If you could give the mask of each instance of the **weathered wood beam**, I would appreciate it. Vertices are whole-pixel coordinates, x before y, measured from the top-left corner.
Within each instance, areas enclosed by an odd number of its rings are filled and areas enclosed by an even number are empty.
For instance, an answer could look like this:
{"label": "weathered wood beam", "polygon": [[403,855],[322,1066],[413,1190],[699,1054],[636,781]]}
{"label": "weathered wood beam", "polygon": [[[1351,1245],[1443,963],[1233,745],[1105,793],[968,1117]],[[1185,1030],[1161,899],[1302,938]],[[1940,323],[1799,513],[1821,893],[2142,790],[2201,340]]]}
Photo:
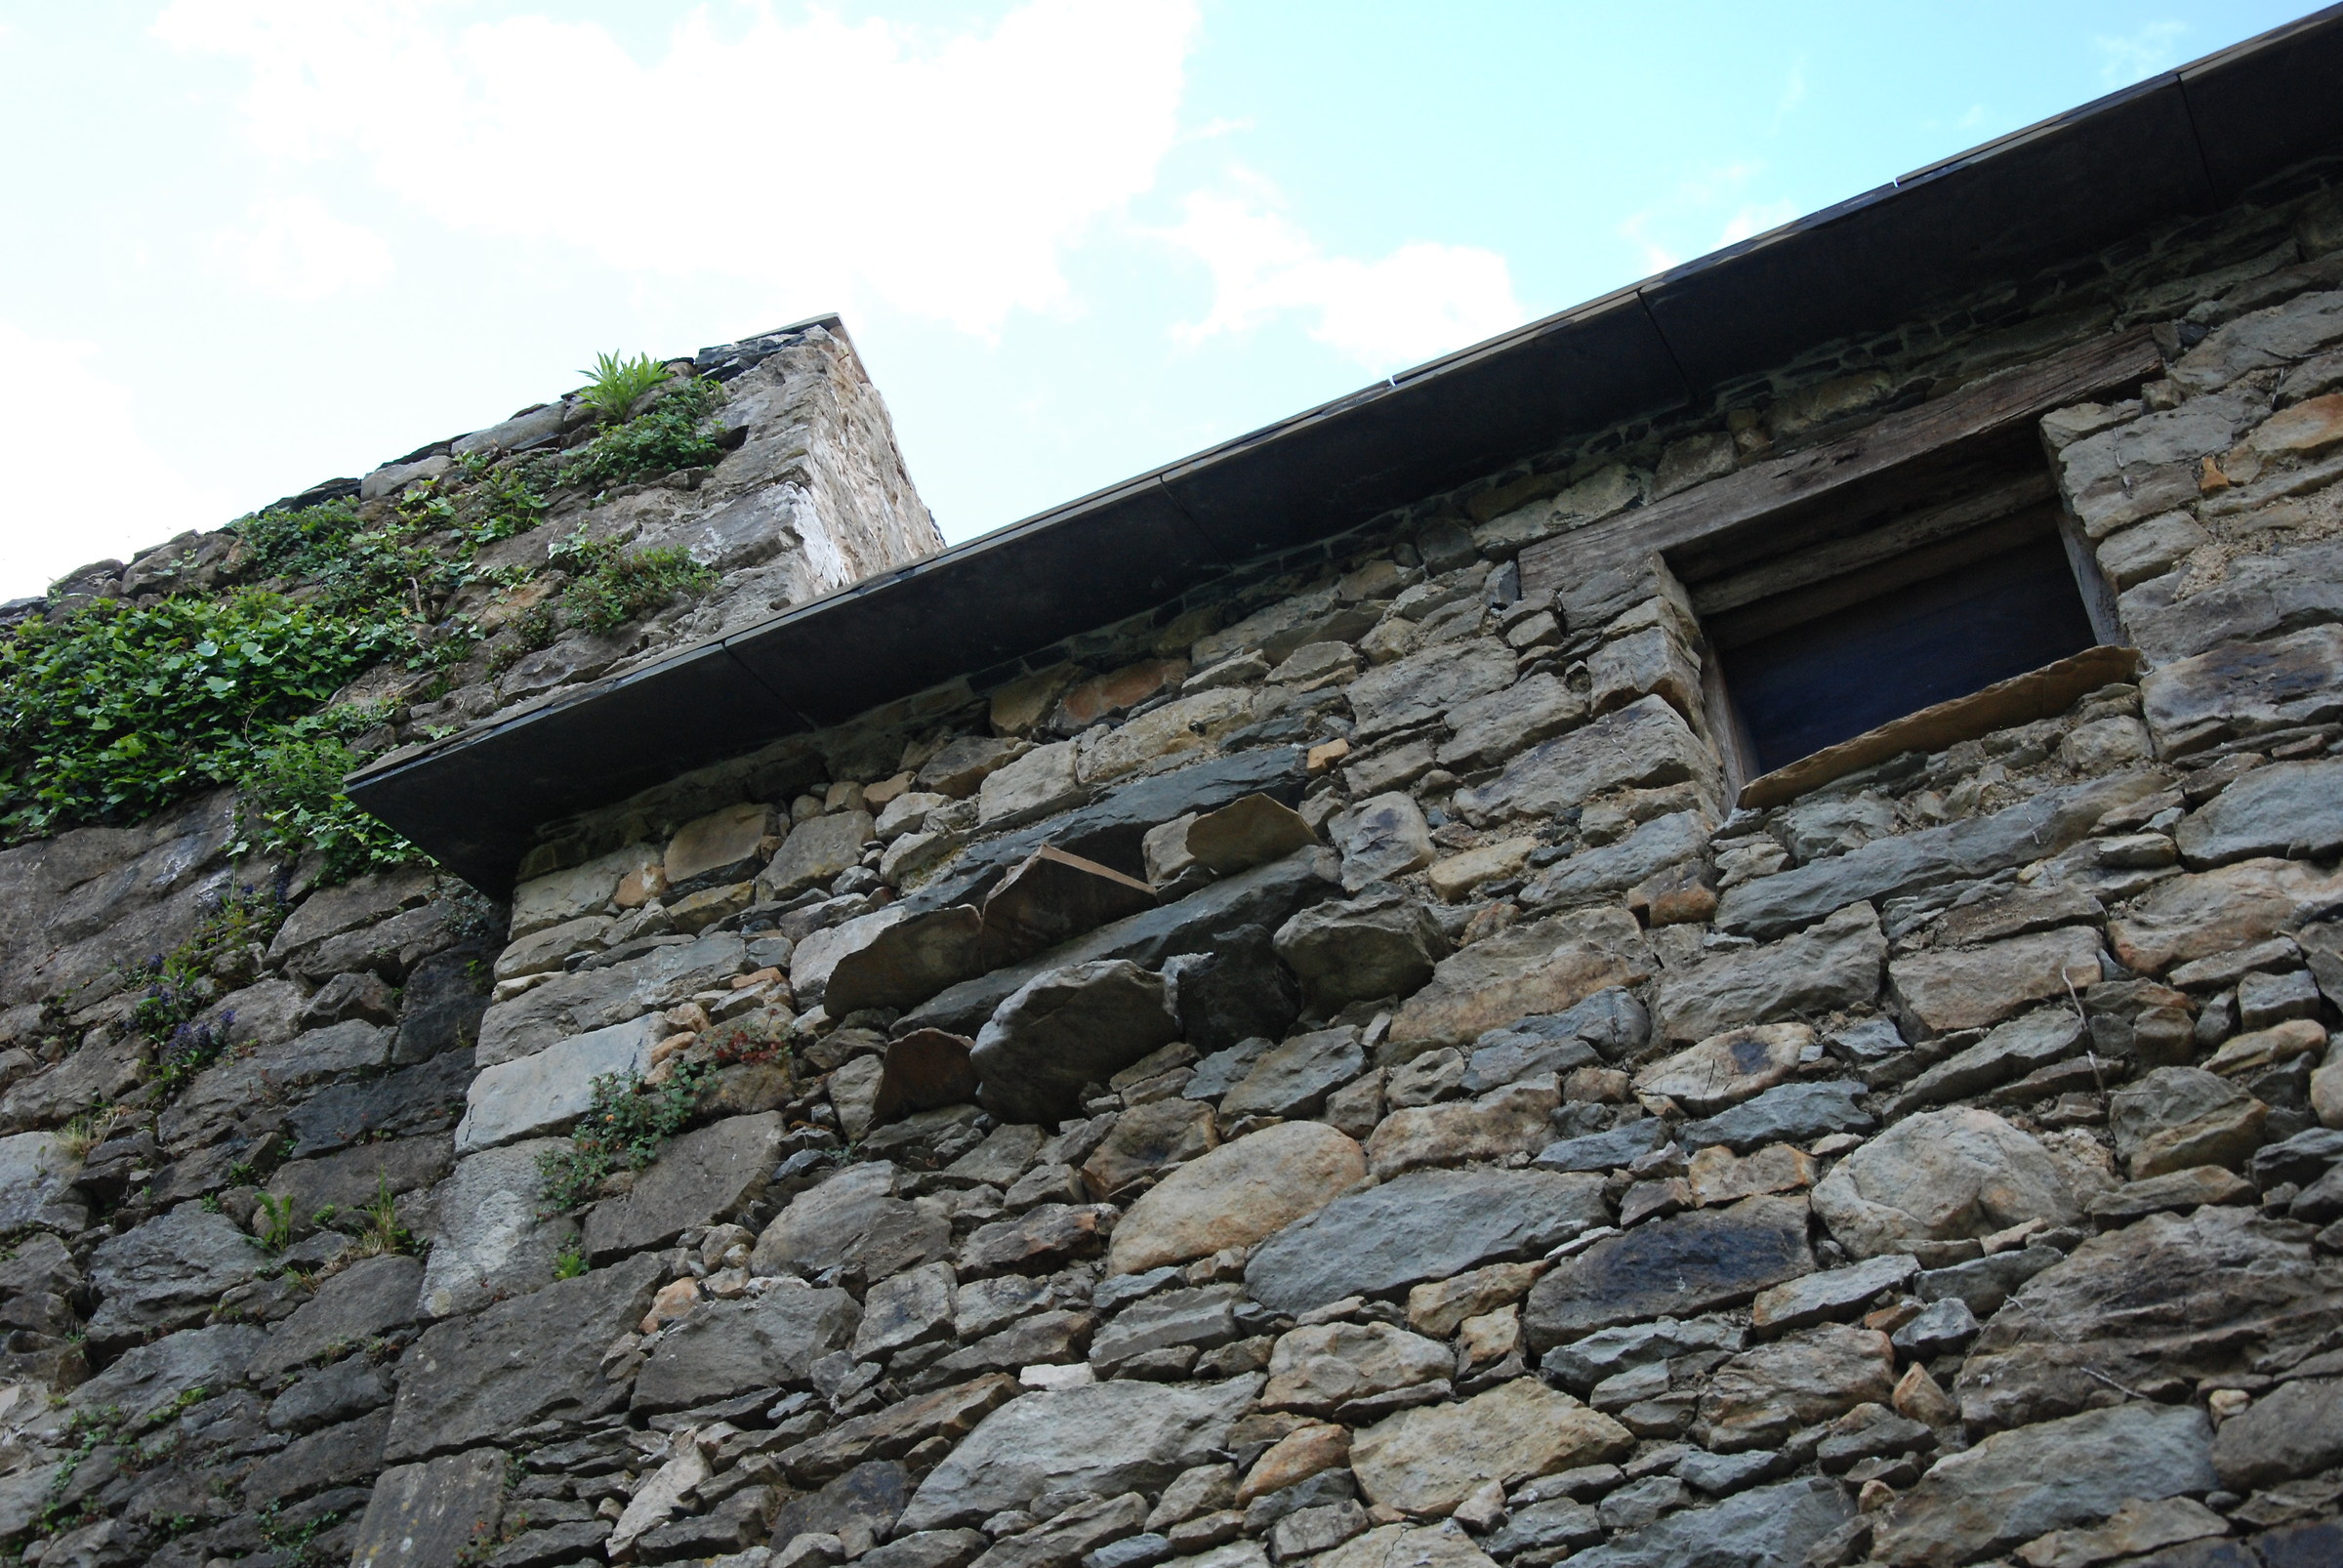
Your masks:
{"label": "weathered wood beam", "polygon": [[1943,460],[1964,446],[2000,436],[2053,409],[2145,378],[2160,365],[2160,356],[2147,331],[2137,330],[2097,340],[1909,410],[1895,413],[1837,440],[1757,464],[1694,488],[1526,548],[1520,557],[1524,591],[1548,594],[1577,578],[1759,523],[1772,516],[1847,498],[1914,465]]}

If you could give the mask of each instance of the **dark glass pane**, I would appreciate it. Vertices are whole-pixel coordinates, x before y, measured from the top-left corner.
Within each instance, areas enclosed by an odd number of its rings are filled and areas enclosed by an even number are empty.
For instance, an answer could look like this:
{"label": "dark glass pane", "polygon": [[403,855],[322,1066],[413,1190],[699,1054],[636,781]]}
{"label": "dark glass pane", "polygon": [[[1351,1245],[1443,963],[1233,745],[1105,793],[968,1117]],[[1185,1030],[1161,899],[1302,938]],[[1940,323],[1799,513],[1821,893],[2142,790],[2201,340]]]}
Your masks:
{"label": "dark glass pane", "polygon": [[2069,656],[2095,640],[2064,550],[2053,536],[1832,613],[1734,649],[1722,656],[1725,681],[1747,725],[1760,770],[1765,772],[1912,712]]}

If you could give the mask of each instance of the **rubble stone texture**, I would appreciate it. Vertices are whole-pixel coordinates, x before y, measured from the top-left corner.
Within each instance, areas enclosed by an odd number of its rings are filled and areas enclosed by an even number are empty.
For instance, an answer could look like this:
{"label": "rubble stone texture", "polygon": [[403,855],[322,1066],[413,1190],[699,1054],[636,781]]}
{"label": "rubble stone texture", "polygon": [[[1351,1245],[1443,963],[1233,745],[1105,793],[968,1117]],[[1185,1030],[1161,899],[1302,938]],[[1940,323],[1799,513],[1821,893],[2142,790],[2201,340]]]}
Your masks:
{"label": "rubble stone texture", "polygon": [[[2319,166],[2244,198],[1614,431],[1589,431],[1344,535],[1241,564],[1169,602],[543,828],[503,906],[415,867],[322,887],[307,864],[237,861],[233,794],[0,850],[0,1552],[61,1565],[725,1563],[726,1568],[1551,1568],[1963,1567],[2283,1568],[2334,1560],[2343,1494],[2343,201]],[[1541,588],[1528,564],[1542,543],[1715,503],[1748,475],[2106,337],[2120,323],[2159,363],[2026,413],[2007,443],[2033,452],[2142,670],[2068,704],[1743,809],[1730,790],[1703,621],[1721,579],[1685,553],[1623,555]],[[571,501],[495,558],[533,571],[579,525],[689,549],[721,583],[619,632],[347,695],[401,714],[370,751],[486,722],[938,548],[843,336],[819,326],[708,351],[740,442],[706,474]],[[134,975],[237,883],[283,887],[289,916],[207,1002],[227,1048],[180,1083],[136,1023]],[[602,1076],[674,1114],[557,1202],[548,1186]],[[370,475],[369,508],[453,460],[580,430],[558,403]],[[58,596],[138,597],[225,554],[193,541],[80,575]]]}

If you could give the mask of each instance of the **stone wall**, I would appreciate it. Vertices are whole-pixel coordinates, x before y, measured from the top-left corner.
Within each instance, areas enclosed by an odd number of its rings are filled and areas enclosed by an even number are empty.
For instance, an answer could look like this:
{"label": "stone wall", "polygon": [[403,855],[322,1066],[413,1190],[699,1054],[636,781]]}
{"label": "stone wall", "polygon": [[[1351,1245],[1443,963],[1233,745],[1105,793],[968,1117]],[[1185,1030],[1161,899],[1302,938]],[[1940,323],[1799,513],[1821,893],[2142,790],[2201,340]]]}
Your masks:
{"label": "stone wall", "polygon": [[[506,912],[409,873],[307,893],[262,951],[222,954],[245,1049],[141,1104],[142,1055],[67,986],[100,967],[21,967],[7,1124],[9,1404],[0,1540],[44,1562],[655,1563],[965,1568],[1775,1564],[2297,1565],[2343,1555],[2343,1066],[2327,1062],[2343,983],[2343,574],[2333,562],[2343,223],[2309,180],[1807,363],[1667,423],[1610,432],[1038,655],[982,690],[963,681],[548,830]],[[2148,667],[2050,717],[1888,761],[1764,810],[1734,810],[1702,699],[1702,641],[1682,587],[1659,559],[1524,597],[1520,550],[2130,324],[2153,325],[2167,361],[2132,400],[2051,412],[2044,450]],[[170,900],[219,869],[216,805],[23,852],[21,928],[136,950]],[[549,1208],[544,1164],[572,1155],[604,1073],[685,1114],[568,1210]],[[365,1206],[385,1192],[413,1254]]]}

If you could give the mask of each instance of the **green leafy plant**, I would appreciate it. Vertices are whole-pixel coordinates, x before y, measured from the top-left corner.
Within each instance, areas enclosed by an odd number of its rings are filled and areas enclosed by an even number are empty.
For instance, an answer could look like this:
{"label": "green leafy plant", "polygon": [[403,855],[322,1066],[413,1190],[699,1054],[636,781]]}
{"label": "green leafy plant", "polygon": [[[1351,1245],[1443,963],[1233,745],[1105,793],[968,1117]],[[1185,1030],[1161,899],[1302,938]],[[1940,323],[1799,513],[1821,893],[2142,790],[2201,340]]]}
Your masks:
{"label": "green leafy plant", "polygon": [[283,1252],[293,1239],[294,1222],[290,1197],[262,1192],[258,1195],[260,1230],[257,1240],[264,1249],[272,1254]]}
{"label": "green leafy plant", "polygon": [[686,593],[703,591],[717,582],[717,574],[675,546],[630,551],[615,543],[589,539],[581,528],[561,543],[555,557],[575,574],[562,595],[562,606],[571,624],[596,635],[610,632]]}
{"label": "green leafy plant", "polygon": [[257,846],[295,856],[311,846],[320,854],[325,881],[340,882],[365,871],[418,862],[428,857],[396,831],[357,807],[343,792],[343,779],[363,761],[339,737],[294,724],[273,744],[257,753],[239,780],[243,787],[238,852]]}
{"label": "green leafy plant", "polygon": [[573,1245],[563,1249],[556,1257],[554,1273],[556,1280],[564,1280],[579,1277],[588,1272],[589,1266],[587,1258],[577,1246]]}
{"label": "green leafy plant", "polygon": [[246,590],[218,599],[173,598],[143,608],[98,600],[54,623],[28,619],[0,640],[0,833],[12,842],[50,835],[76,824],[142,819],[198,790],[234,782],[287,722],[312,712],[362,668],[401,645],[402,630],[388,621],[352,619],[266,593]]}
{"label": "green leafy plant", "polygon": [[723,452],[723,433],[712,416],[725,398],[720,383],[696,379],[679,386],[643,414],[603,432],[572,453],[557,475],[560,483],[597,491],[619,483],[715,462]]}
{"label": "green leafy plant", "polygon": [[590,378],[580,396],[608,424],[624,423],[633,405],[650,391],[670,379],[666,365],[644,353],[625,358],[605,351],[597,355],[594,368],[579,373]]}
{"label": "green leafy plant", "polygon": [[361,1257],[414,1252],[414,1237],[397,1219],[394,1198],[388,1187],[387,1176],[378,1172],[378,1194],[358,1211],[363,1217],[363,1223],[356,1237],[355,1254]]}
{"label": "green leafy plant", "polygon": [[686,1126],[710,1068],[700,1064],[682,1064],[674,1069],[661,1084],[648,1088],[635,1074],[603,1074],[593,1080],[591,1104],[572,1132],[568,1149],[548,1150],[538,1158],[544,1213],[549,1216],[575,1207],[589,1197],[604,1178],[621,1170],[640,1170],[655,1160],[661,1147]]}

